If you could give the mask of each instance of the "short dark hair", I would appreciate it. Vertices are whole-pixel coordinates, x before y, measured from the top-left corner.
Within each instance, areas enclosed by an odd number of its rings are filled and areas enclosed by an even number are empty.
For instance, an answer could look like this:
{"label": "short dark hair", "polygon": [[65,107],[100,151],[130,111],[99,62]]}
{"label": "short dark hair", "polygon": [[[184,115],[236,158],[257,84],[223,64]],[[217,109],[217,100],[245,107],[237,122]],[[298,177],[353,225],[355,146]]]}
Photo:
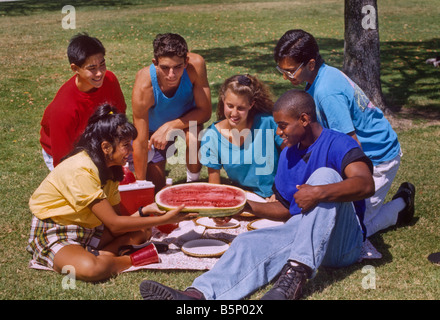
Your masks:
{"label": "short dark hair", "polygon": [[177,56],[186,59],[188,51],[188,47],[186,42],[184,38],[178,34],[170,33],[164,34],[158,34],[153,42],[153,49],[154,57],[156,61],[161,57],[170,57]]}
{"label": "short dark hair", "polygon": [[93,55],[101,53],[105,56],[105,49],[103,45],[100,40],[94,37],[90,37],[87,33],[81,33],[72,37],[70,41],[67,49],[67,53],[69,61],[72,65],[72,63],[80,67],[84,64],[87,58]]}
{"label": "short dark hair", "polygon": [[115,149],[120,140],[127,139],[135,140],[137,136],[137,131],[133,124],[128,121],[126,115],[120,112],[114,107],[108,104],[105,104],[98,107],[94,114],[89,118],[87,126],[84,132],[79,138],[72,152],[67,157],[74,155],[82,151],[86,151],[98,169],[100,178],[103,185],[110,179],[116,181],[121,181],[123,178],[123,173],[122,166],[107,167],[104,154],[101,147],[101,143],[105,141],[109,142]]}
{"label": "short dark hair", "polygon": [[313,122],[317,122],[315,103],[313,97],[305,91],[297,89],[291,89],[285,93],[275,102],[274,107],[274,112],[282,111],[285,112],[293,118],[299,118],[302,113],[308,114]]}
{"label": "short dark hair", "polygon": [[319,52],[319,48],[317,42],[313,36],[309,33],[303,30],[299,29],[293,29],[286,32],[279,40],[275,48],[274,53],[274,59],[278,64],[282,59],[289,58],[294,59],[298,63],[306,63],[312,59],[315,59],[318,66],[319,66],[324,62]]}

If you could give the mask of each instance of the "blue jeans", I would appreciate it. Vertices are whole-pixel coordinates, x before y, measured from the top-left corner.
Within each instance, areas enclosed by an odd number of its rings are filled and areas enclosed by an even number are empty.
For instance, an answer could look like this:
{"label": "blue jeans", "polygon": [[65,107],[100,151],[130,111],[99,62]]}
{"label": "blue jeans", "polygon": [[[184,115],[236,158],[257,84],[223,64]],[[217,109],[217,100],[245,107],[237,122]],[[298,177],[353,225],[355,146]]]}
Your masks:
{"label": "blue jeans", "polygon": [[[206,299],[229,300],[235,300],[244,298],[262,286],[266,285],[278,275],[282,268],[290,259],[306,265],[312,269],[314,277],[319,266],[342,267],[352,264],[359,259],[363,242],[362,231],[352,203],[321,203],[314,209],[305,215],[301,214],[292,216],[284,225],[256,230],[240,234],[232,243],[230,247],[214,266],[211,270],[196,278],[191,286],[203,292]],[[331,168],[320,168],[314,172],[308,180],[306,184],[319,185],[335,183],[342,180],[339,174]]]}

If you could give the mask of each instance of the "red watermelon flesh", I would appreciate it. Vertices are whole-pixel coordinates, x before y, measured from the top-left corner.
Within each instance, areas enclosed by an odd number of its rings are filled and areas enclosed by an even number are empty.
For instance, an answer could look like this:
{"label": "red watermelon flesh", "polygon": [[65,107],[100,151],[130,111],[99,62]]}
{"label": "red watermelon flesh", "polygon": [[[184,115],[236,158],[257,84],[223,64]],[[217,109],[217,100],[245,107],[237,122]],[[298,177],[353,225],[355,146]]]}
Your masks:
{"label": "red watermelon flesh", "polygon": [[208,216],[220,216],[231,215],[237,213],[243,208],[246,201],[246,193],[241,189],[233,186],[205,183],[190,183],[171,186],[161,190],[156,196],[156,202],[158,206],[166,210],[170,210],[184,204],[186,205],[182,212],[197,212],[201,215]]}

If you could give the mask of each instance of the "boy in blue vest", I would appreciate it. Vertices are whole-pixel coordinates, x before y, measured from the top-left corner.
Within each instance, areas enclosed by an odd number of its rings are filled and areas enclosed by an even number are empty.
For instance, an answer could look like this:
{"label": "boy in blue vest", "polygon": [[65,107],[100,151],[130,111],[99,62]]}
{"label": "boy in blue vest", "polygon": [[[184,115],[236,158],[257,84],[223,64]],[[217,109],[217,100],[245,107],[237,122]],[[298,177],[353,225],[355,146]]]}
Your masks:
{"label": "boy in blue vest", "polygon": [[[203,128],[203,124],[211,118],[212,109],[210,91],[204,58],[197,54],[189,52],[185,39],[176,33],[158,34],[153,43],[154,57],[150,66],[141,69],[136,75],[132,96],[133,122],[138,132],[138,137],[133,143],[133,163],[137,180],[148,180],[154,183],[158,192],[165,184],[165,170],[167,150],[173,143],[170,138],[173,129],[183,130],[186,134],[186,143],[187,181],[198,181],[201,166],[197,154],[200,144],[198,140],[198,133]],[[190,121],[197,121],[197,135],[192,134],[196,131],[189,129]],[[154,155],[148,163],[148,151],[154,149]]]}
{"label": "boy in blue vest", "polygon": [[332,267],[345,267],[359,260],[365,236],[361,221],[364,209],[363,200],[374,193],[374,185],[371,161],[363,152],[355,140],[344,134],[324,128],[317,122],[313,98],[306,92],[299,90],[291,90],[286,93],[275,103],[273,115],[275,121],[278,125],[277,134],[283,139],[286,146],[281,153],[274,185],[274,191],[278,201],[263,203],[249,201],[246,210],[261,218],[285,221],[281,226],[264,228],[240,234],[211,270],[196,278],[191,287],[184,291],[178,291],[153,281],[143,281],[140,286],[140,291],[144,299],[149,300],[161,299],[178,300],[201,299],[232,300],[244,298],[279,275],[278,279],[272,288],[263,296],[263,300],[288,300],[297,299],[301,296],[302,288],[306,281],[314,276],[320,265]]}

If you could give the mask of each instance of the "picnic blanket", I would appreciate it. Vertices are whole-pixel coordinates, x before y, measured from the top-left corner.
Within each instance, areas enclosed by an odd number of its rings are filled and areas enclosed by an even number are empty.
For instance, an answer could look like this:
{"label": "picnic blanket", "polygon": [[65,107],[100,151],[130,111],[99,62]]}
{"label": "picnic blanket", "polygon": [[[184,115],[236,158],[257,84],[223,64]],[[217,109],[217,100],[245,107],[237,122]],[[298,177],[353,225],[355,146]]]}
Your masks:
{"label": "picnic blanket", "polygon": [[[253,221],[248,219],[242,220],[237,220],[233,227],[229,228],[219,228],[200,225],[195,218],[194,220],[180,222],[178,227],[169,234],[164,234],[154,227],[151,241],[158,241],[168,244],[169,248],[167,252],[159,254],[160,262],[143,266],[132,267],[122,272],[130,272],[145,269],[157,269],[168,270],[172,269],[179,270],[210,270],[214,265],[218,261],[219,257],[196,257],[185,254],[181,249],[182,245],[189,241],[202,238],[209,239],[219,239],[231,242],[239,234],[245,232],[249,232],[248,225]],[[365,259],[380,259],[382,256],[374,247],[368,239],[364,243],[364,244],[359,262]],[[30,268],[45,270],[53,270],[44,266],[33,260],[28,263]]]}

